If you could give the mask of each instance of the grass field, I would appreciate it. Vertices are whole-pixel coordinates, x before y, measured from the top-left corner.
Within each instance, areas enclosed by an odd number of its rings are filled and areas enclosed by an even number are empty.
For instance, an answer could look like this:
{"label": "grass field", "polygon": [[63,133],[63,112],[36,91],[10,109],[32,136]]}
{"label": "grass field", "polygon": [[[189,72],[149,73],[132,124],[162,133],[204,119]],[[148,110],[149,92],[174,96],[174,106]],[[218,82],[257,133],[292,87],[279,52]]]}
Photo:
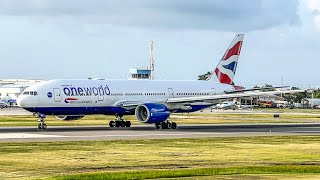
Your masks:
{"label": "grass field", "polygon": [[[180,124],[224,124],[257,123],[316,123],[320,123],[320,115],[314,113],[306,114],[281,114],[279,119],[273,118],[273,114],[264,114],[250,113],[246,114],[236,113],[219,113],[197,112],[199,113],[181,114],[175,114],[171,116],[171,120],[175,121]],[[97,125],[108,125],[109,120],[114,120],[114,116],[94,115],[86,115],[83,119],[75,121],[64,121],[58,120],[52,116],[47,116],[46,121],[49,126],[74,126]],[[0,126],[37,126],[37,118],[30,116],[0,116]],[[137,125],[139,124],[134,116],[126,116],[125,119],[127,120],[131,120],[132,124]],[[313,110],[309,112],[317,112],[319,111]],[[294,112],[293,110],[290,112]]]}
{"label": "grass field", "polygon": [[26,179],[39,178],[62,179],[110,179],[126,179],[157,178],[181,178],[196,177],[200,179],[224,178],[245,179],[280,179],[288,177],[304,179],[309,178],[320,179],[320,136],[291,136],[289,137],[233,137],[215,138],[181,139],[137,140],[99,141],[63,142],[15,143],[0,143],[0,179]]}

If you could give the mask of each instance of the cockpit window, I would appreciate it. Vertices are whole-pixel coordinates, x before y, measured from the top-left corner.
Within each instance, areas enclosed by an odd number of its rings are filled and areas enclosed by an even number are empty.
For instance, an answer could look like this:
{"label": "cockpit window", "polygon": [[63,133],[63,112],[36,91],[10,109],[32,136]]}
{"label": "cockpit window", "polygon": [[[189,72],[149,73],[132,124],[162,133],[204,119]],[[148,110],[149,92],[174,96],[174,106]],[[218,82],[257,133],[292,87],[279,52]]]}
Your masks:
{"label": "cockpit window", "polygon": [[22,94],[25,95],[31,95],[35,96],[39,94],[35,91],[26,91]]}

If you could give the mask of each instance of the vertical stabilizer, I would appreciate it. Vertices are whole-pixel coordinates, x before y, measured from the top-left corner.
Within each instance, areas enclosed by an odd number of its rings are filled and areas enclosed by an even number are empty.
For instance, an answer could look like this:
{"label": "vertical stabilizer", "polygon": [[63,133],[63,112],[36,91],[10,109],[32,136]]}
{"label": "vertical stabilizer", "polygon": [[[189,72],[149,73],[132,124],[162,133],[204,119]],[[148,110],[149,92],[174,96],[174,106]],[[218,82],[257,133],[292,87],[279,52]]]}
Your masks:
{"label": "vertical stabilizer", "polygon": [[220,83],[234,85],[234,82],[233,82],[236,71],[237,66],[244,37],[244,34],[236,34],[235,38],[234,38],[229,47],[220,61],[214,71]]}

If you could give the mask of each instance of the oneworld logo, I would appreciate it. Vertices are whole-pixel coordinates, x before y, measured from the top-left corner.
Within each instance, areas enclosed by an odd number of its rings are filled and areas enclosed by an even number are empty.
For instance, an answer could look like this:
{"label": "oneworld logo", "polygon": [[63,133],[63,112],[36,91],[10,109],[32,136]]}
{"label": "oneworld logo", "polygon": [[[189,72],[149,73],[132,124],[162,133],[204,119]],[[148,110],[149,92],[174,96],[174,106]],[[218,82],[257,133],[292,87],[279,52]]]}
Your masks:
{"label": "oneworld logo", "polygon": [[110,90],[108,86],[107,85],[103,86],[101,85],[97,87],[65,87],[64,86],[63,91],[66,96],[99,96],[110,95]]}

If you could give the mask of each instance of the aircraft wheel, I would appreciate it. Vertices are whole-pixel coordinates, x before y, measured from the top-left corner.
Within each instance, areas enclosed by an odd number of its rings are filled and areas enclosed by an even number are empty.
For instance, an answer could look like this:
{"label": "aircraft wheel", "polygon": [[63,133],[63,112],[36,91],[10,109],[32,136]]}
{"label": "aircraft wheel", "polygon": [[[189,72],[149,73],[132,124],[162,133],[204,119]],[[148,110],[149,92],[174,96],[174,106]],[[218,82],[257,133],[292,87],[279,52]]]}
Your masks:
{"label": "aircraft wheel", "polygon": [[155,127],[156,129],[160,129],[161,125],[160,127],[160,123],[155,123]]}
{"label": "aircraft wheel", "polygon": [[114,121],[110,121],[109,123],[109,127],[114,127],[115,123]]}
{"label": "aircraft wheel", "polygon": [[121,121],[115,121],[115,127],[120,127],[122,123]]}
{"label": "aircraft wheel", "polygon": [[45,123],[43,124],[42,125],[42,129],[47,129],[47,125]]}
{"label": "aircraft wheel", "polygon": [[161,124],[161,129],[167,129],[167,123],[163,122]]}
{"label": "aircraft wheel", "polygon": [[167,123],[167,128],[170,129],[172,128],[172,123],[170,122]]}
{"label": "aircraft wheel", "polygon": [[131,121],[126,121],[125,124],[126,127],[130,127],[131,125]]}
{"label": "aircraft wheel", "polygon": [[126,121],[121,121],[121,127],[126,127]]}
{"label": "aircraft wheel", "polygon": [[175,129],[177,128],[177,124],[174,122],[172,122],[172,127],[170,128]]}
{"label": "aircraft wheel", "polygon": [[41,123],[38,124],[38,129],[42,129]]}

